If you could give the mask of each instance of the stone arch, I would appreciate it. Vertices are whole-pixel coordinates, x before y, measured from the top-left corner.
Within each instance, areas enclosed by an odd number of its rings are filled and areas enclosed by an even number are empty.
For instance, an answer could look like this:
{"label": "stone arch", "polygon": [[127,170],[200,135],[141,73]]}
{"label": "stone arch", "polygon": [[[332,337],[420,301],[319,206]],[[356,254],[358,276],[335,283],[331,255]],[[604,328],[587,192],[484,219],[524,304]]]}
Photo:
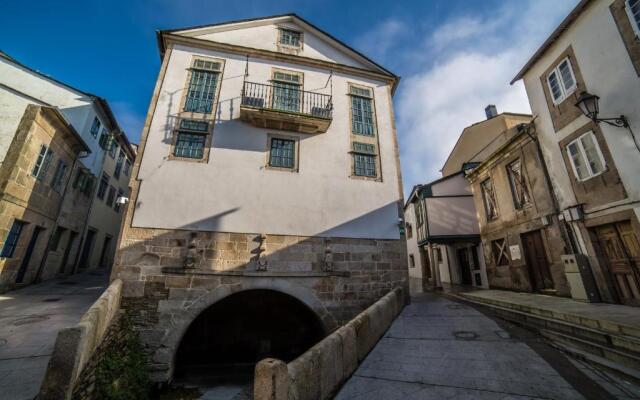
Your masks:
{"label": "stone arch", "polygon": [[288,296],[298,301],[315,315],[323,328],[323,337],[337,329],[338,324],[333,316],[316,296],[311,289],[304,286],[293,284],[287,280],[263,277],[252,278],[244,277],[238,277],[237,279],[207,291],[201,296],[190,301],[185,302],[184,306],[171,315],[171,326],[162,342],[162,345],[153,361],[168,363],[166,380],[170,379],[174,373],[176,354],[180,344],[192,323],[204,312],[219,302],[235,294],[255,290],[266,290],[280,293]]}

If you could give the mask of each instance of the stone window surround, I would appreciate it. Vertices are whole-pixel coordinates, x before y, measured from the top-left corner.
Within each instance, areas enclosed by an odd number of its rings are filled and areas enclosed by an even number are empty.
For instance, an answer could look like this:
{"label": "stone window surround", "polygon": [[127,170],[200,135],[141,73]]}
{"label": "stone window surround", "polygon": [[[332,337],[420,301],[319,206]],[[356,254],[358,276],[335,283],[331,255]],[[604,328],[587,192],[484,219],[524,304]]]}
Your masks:
{"label": "stone window surround", "polygon": [[506,238],[497,238],[490,241],[491,245],[491,249],[492,259],[495,266],[510,266],[510,259],[508,253],[508,242]]}
{"label": "stone window surround", "polygon": [[[587,89],[572,46],[569,46],[553,61],[544,73],[540,76],[540,80],[552,123],[555,131],[559,131],[577,118],[583,114],[575,105],[580,92],[588,90]],[[556,105],[549,90],[548,77],[564,59],[569,59],[575,81],[575,89]]]}
{"label": "stone window surround", "polygon": [[[500,214],[497,199],[495,195],[495,187],[493,179],[493,175],[490,173],[480,181],[479,186],[480,191],[484,210],[484,215],[486,223],[498,220]],[[484,188],[486,182],[489,182],[493,195],[493,204],[495,211],[495,215],[490,218],[488,206],[488,201],[486,192]]]}
{"label": "stone window surround", "polygon": [[[267,133],[267,138],[265,150],[265,164],[264,166],[265,170],[269,170],[290,172],[299,173],[300,136],[278,134],[272,133]],[[292,140],[294,141],[294,164],[293,168],[270,166],[270,158],[271,142],[273,138],[277,139]]]}
{"label": "stone window surround", "polygon": [[[570,142],[568,142],[564,148],[568,158],[574,174],[574,178],[580,182],[583,182],[596,177],[606,172],[607,168],[607,164],[605,160],[597,140],[593,131],[588,131],[581,134]],[[589,159],[583,144],[582,145],[581,139],[588,135],[592,135],[594,140],[595,148],[599,160],[602,164],[603,168],[601,171],[591,174],[590,160]],[[585,164],[588,168],[591,175],[583,179],[578,176],[575,164],[571,158],[569,151],[569,146],[574,143],[578,143],[581,155],[584,157]]]}
{"label": "stone window surround", "polygon": [[[562,92],[561,95],[562,97],[558,100],[552,97],[552,102],[556,105],[561,103],[577,90],[577,84],[573,70],[573,66],[568,56],[558,62],[555,66],[553,70],[547,74],[546,79],[550,91],[551,93],[551,85],[550,78],[552,73],[555,73],[556,78],[561,86],[560,88]],[[569,68],[568,70],[570,74],[573,81],[573,86],[568,89],[564,87],[565,83],[564,79],[560,70],[560,65],[566,61]]]}
{"label": "stone window surround", "polygon": [[[275,82],[281,82],[285,83],[296,84],[292,82],[287,82],[275,79],[275,74],[279,72],[284,74],[295,75],[299,77],[299,88],[301,96],[300,99],[301,108],[304,100],[303,96],[304,86],[304,81],[305,79],[304,72],[282,68],[276,67],[271,67],[270,79],[269,84],[273,86]],[[271,104],[269,104],[269,107],[273,107],[273,94],[272,92],[271,100]]]}
{"label": "stone window surround", "polygon": [[[276,46],[278,50],[286,53],[290,53],[297,54],[304,49],[304,32],[300,30],[287,26],[282,25],[277,27],[277,31]],[[297,32],[300,33],[299,46],[292,46],[281,43],[281,39],[283,31],[288,31]]]}
{"label": "stone window surround", "polygon": [[[353,113],[351,101],[348,102],[349,114],[349,126],[350,134],[349,149],[348,153],[350,154],[350,178],[352,179],[365,180],[377,182],[383,182],[382,167],[380,152],[376,106],[375,98],[374,87],[359,84],[351,82],[347,82],[347,95],[350,100],[351,96],[351,87],[356,87],[369,90],[371,94],[374,130],[374,136],[369,136],[354,134],[352,129]],[[375,156],[376,160],[376,177],[361,176],[355,175],[355,157],[353,157],[353,142],[359,142],[367,144],[371,144],[375,146],[376,152]]]}
{"label": "stone window surround", "polygon": [[[224,59],[198,55],[193,55],[187,73],[177,116],[174,120],[171,137],[171,143],[169,151],[168,160],[198,163],[208,163],[210,154],[216,112],[219,104],[219,99],[224,73],[225,63]],[[197,60],[210,61],[220,63],[220,69],[218,78],[216,84],[214,103],[211,113],[200,113],[184,111],[189,86],[193,71],[193,66]],[[206,135],[203,153],[203,157],[199,159],[176,156],[175,149],[180,129],[180,122],[184,119],[203,120],[209,122],[208,132],[202,135]]]}
{"label": "stone window surround", "polygon": [[[516,154],[510,158],[505,160],[505,167],[507,180],[509,185],[513,201],[514,210],[517,212],[522,212],[532,207],[534,202],[532,193],[531,186],[528,176],[524,158],[524,154]],[[516,204],[516,199],[510,176],[510,166],[518,161],[520,162],[520,166],[522,181],[526,188],[527,192],[529,196],[528,202],[524,203],[518,208]],[[518,148],[519,152],[522,150]]]}
{"label": "stone window surround", "polygon": [[637,75],[640,76],[640,38],[636,30],[632,24],[628,10],[628,4],[626,0],[615,0],[610,6],[610,11],[615,22],[623,42],[628,53]]}
{"label": "stone window surround", "polygon": [[[627,197],[625,188],[619,177],[613,158],[608,148],[606,141],[598,124],[591,121],[577,129],[560,141],[558,143],[572,186],[573,191],[579,203],[583,203],[588,207],[624,199]],[[598,146],[605,162],[605,168],[602,173],[589,179],[583,181],[579,181],[573,172],[571,162],[568,158],[566,147],[572,141],[589,131],[593,132]],[[599,201],[593,204],[585,197],[587,193],[598,196]],[[612,190],[614,185],[620,185],[618,192]]]}

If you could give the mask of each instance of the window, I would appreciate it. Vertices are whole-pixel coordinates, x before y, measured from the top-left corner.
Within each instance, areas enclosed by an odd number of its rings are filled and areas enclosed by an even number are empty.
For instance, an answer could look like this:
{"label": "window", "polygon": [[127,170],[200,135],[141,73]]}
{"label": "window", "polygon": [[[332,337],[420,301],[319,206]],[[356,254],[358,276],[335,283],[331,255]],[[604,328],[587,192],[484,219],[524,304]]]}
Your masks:
{"label": "window", "polygon": [[110,186],[109,189],[106,201],[106,205],[112,208],[116,193],[116,189],[112,186]]}
{"label": "window", "polygon": [[436,256],[438,264],[443,262],[443,258],[442,251],[440,247],[438,247],[434,250],[436,250]]}
{"label": "window", "polygon": [[640,0],[626,0],[626,6],[625,8],[630,19],[631,24],[636,35],[636,36],[640,36]]}
{"label": "window", "polygon": [[209,122],[205,121],[182,119],[180,123],[174,150],[174,156],[179,157],[197,159],[202,159],[204,156],[204,152],[207,134],[209,129]]}
{"label": "window", "polygon": [[517,160],[507,166],[507,172],[512,193],[515,208],[520,209],[530,203],[530,194],[523,175],[521,160]]}
{"label": "window", "polygon": [[409,256],[410,266],[411,268],[415,268],[415,259],[413,254],[410,254]]}
{"label": "window", "polygon": [[420,200],[418,200],[418,202],[414,204],[414,209],[416,216],[416,225],[417,227],[421,227],[423,225],[424,221],[424,217],[422,209],[422,204]]}
{"label": "window", "polygon": [[484,203],[487,220],[491,220],[497,218],[498,214],[497,206],[494,189],[490,178],[482,182],[480,186],[481,186],[482,195]]}
{"label": "window", "polygon": [[101,135],[99,140],[99,144],[102,149],[107,150],[111,148],[112,144],[112,139],[105,128],[103,128],[101,132]]}
{"label": "window", "polygon": [[105,197],[106,192],[109,185],[109,176],[103,173],[99,186],[97,193],[97,197],[102,201]]}
{"label": "window", "polygon": [[118,202],[117,199],[118,199],[124,195],[123,191],[120,189],[119,188],[117,193],[116,200],[114,207],[114,209],[118,214],[120,211],[121,206]]}
{"label": "window", "polygon": [[492,245],[491,245],[495,263],[497,267],[498,266],[508,265],[509,261],[507,253],[507,248],[505,239],[498,239],[491,241]]}
{"label": "window", "polygon": [[128,158],[127,160],[126,158],[124,168],[124,174],[125,176],[129,176],[130,173],[131,163]]}
{"label": "window", "polygon": [[94,179],[92,175],[87,171],[79,169],[73,184],[73,187],[77,189],[82,192],[86,197],[91,195],[94,183]]}
{"label": "window", "polygon": [[120,175],[123,165],[125,156],[123,150],[121,149],[119,153],[114,172],[114,177],[119,180]]}
{"label": "window", "polygon": [[37,177],[39,177],[42,167],[45,162],[46,155],[50,151],[46,145],[41,145],[41,148],[35,164],[32,171],[32,176]]}
{"label": "window", "polygon": [[571,142],[567,146],[567,151],[573,170],[574,174],[579,181],[583,181],[596,176],[604,172],[606,167],[605,161],[599,147],[595,136],[593,132],[589,131]]}
{"label": "window", "polygon": [[66,173],[66,171],[68,167],[64,161],[60,160],[59,159],[54,176],[51,182],[51,187],[57,192],[59,192]]}
{"label": "window", "polygon": [[110,144],[109,150],[109,154],[112,159],[115,159],[116,151],[117,153],[118,146],[115,141],[112,140]]}
{"label": "window", "polygon": [[551,72],[547,78],[547,80],[554,105],[560,103],[576,90],[577,86],[575,76],[569,58],[567,57],[561,61],[555,69]]}
{"label": "window", "polygon": [[287,29],[280,29],[280,34],[279,43],[285,46],[299,48],[301,47],[301,32],[296,31]]}
{"label": "window", "polygon": [[94,117],[90,131],[91,135],[95,138],[98,134],[100,130],[101,124],[98,118],[96,117]]}
{"label": "window", "polygon": [[376,161],[376,152],[375,145],[357,142],[353,142],[353,149],[352,153],[354,161],[354,176],[375,177],[377,176]]}
{"label": "window", "polygon": [[375,136],[375,130],[373,114],[373,102],[371,89],[354,86],[350,86],[351,103],[352,111],[351,115],[352,121],[352,133],[359,135],[371,136]]}
{"label": "window", "polygon": [[292,169],[295,168],[295,148],[296,144],[295,140],[278,138],[271,138],[269,161],[269,166],[273,167],[288,168]]}
{"label": "window", "polygon": [[406,223],[405,225],[406,229],[407,238],[410,239],[414,236],[413,235],[412,226],[410,224]]}
{"label": "window", "polygon": [[300,110],[302,90],[301,92],[302,77],[300,74],[280,71],[275,71],[273,74],[272,84],[273,82],[273,108],[279,110],[294,112],[299,112]]}
{"label": "window", "polygon": [[212,113],[216,89],[221,66],[220,62],[196,59],[191,70],[191,76],[187,92],[184,111],[188,112],[203,113]]}
{"label": "window", "polygon": [[20,236],[25,223],[15,219],[5,241],[1,252],[0,253],[0,257],[10,258],[13,257]]}

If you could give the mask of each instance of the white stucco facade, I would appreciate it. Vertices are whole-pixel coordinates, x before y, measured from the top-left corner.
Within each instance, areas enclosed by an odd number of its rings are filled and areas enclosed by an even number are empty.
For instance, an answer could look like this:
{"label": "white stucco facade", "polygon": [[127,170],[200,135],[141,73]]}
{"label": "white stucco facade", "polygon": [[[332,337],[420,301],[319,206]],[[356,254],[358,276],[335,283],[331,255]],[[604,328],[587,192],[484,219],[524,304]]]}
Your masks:
{"label": "white stucco facade", "polygon": [[[159,88],[158,102],[152,117],[138,176],[140,187],[132,223],[134,227],[233,232],[246,232],[291,235],[360,238],[399,239],[398,203],[402,196],[393,121],[390,80],[363,77],[363,73],[331,72],[331,68],[311,66],[308,61],[278,61],[257,56],[246,57],[234,51],[221,51],[175,43],[170,51],[165,74]],[[332,95],[333,118],[327,132],[314,134],[259,128],[239,119],[242,88],[245,80],[263,84],[270,84],[273,68],[298,72],[304,76],[302,90]],[[211,58],[224,62],[208,161],[197,163],[170,159],[174,119],[180,112],[181,102],[193,57]],[[371,88],[373,92],[381,177],[376,180],[359,179],[351,174],[351,131],[349,83]],[[239,46],[276,51],[278,28],[283,24],[271,22],[257,27],[239,27],[232,24],[220,32],[209,29],[186,31],[185,35]],[[349,55],[337,43],[330,44],[302,25],[288,22],[287,26],[303,32],[303,49],[298,57],[363,68],[362,61]],[[274,170],[267,167],[269,135],[292,137],[299,141],[297,171]]]}

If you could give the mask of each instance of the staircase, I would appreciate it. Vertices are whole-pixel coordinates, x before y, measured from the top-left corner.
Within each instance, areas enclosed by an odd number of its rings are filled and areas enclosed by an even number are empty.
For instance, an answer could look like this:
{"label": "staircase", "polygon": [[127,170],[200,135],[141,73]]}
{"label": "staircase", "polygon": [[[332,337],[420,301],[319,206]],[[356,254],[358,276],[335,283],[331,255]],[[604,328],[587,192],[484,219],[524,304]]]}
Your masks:
{"label": "staircase", "polygon": [[[536,331],[542,336],[546,338],[558,349],[574,357],[597,365],[635,383],[640,384],[640,330],[638,326],[633,324],[628,324],[617,317],[617,321],[600,319],[595,316],[585,316],[585,312],[579,313],[564,312],[533,304],[524,304],[518,301],[509,301],[495,297],[483,296],[481,292],[464,292],[449,295],[459,300],[490,309],[495,316]],[[640,314],[640,309],[628,308],[632,312]],[[571,301],[567,299],[560,299],[561,303]],[[582,308],[590,306],[580,304]],[[540,296],[527,294],[526,296]]]}

